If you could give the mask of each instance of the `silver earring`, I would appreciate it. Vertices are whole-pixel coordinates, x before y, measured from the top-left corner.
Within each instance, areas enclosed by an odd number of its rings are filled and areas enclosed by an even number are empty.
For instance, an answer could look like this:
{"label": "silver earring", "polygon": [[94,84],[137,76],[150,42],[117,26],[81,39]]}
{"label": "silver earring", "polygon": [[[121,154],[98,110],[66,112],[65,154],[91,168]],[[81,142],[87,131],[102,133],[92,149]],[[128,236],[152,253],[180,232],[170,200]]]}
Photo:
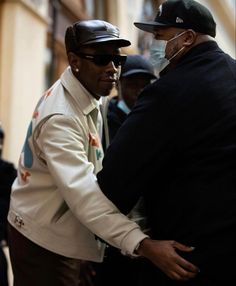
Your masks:
{"label": "silver earring", "polygon": [[76,67],[75,72],[77,72],[78,74],[79,71],[78,67],[77,69]]}

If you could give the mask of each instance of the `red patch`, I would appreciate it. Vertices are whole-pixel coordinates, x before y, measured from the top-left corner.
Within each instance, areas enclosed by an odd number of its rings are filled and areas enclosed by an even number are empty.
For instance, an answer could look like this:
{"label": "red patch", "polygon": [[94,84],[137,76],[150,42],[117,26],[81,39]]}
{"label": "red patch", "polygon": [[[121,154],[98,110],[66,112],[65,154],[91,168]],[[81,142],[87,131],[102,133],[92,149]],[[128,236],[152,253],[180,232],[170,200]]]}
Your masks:
{"label": "red patch", "polygon": [[39,114],[38,111],[34,111],[33,116],[34,119],[38,117]]}
{"label": "red patch", "polygon": [[52,91],[52,89],[50,89],[45,92],[45,97],[49,97],[51,95]]}
{"label": "red patch", "polygon": [[95,147],[99,147],[100,143],[99,145],[99,140],[97,136],[93,134],[89,133],[89,141],[90,145],[94,146]]}
{"label": "red patch", "polygon": [[24,182],[26,182],[28,177],[30,176],[30,173],[26,171],[25,173],[21,173],[21,177]]}

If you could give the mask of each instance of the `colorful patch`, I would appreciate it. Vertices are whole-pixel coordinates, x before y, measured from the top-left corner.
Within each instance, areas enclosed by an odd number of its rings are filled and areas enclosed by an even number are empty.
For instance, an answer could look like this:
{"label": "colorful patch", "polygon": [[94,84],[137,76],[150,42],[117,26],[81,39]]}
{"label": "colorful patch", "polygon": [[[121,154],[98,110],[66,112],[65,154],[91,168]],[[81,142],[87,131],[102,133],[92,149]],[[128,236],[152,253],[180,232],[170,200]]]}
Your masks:
{"label": "colorful patch", "polygon": [[31,176],[29,172],[27,171],[23,172],[25,173],[21,173],[21,179],[25,182],[26,182],[28,177]]}
{"label": "colorful patch", "polygon": [[25,141],[22,152],[24,153],[24,166],[28,168],[31,168],[33,164],[33,155],[31,149],[29,145],[29,140],[32,135],[32,122],[31,122],[28,129]]}
{"label": "colorful patch", "polygon": [[100,149],[96,149],[96,158],[97,160],[101,159],[103,154],[102,153]]}
{"label": "colorful patch", "polygon": [[100,141],[97,135],[95,134],[93,134],[89,133],[89,143],[91,146],[98,147],[101,145],[99,143]]}
{"label": "colorful patch", "polygon": [[45,95],[46,99],[48,97],[52,94],[52,89],[50,89],[46,91],[44,95]]}
{"label": "colorful patch", "polygon": [[33,116],[32,115],[33,119],[36,119],[38,117],[39,113],[38,111],[34,111]]}
{"label": "colorful patch", "polygon": [[44,96],[42,96],[38,102],[36,106],[32,116],[34,120],[36,118],[37,118],[39,114],[38,109],[40,105],[44,99]]}

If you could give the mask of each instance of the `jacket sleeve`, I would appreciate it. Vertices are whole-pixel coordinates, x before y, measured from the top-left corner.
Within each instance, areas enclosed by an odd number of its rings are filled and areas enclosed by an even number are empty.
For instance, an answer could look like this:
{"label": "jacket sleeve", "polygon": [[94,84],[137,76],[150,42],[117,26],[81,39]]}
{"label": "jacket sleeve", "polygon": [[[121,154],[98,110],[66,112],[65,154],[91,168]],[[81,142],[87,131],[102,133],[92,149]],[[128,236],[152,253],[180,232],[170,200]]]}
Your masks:
{"label": "jacket sleeve", "polygon": [[38,142],[49,170],[53,177],[62,196],[73,213],[81,223],[82,223],[95,234],[110,244],[120,249],[125,253],[132,254],[137,244],[147,236],[141,231],[137,224],[131,221],[118,210],[112,202],[107,199],[98,186],[96,177],[93,172],[94,171],[93,164],[88,160],[85,148],[85,140],[86,140],[77,120],[73,118],[69,118],[62,115],[55,115],[48,120],[43,126],[38,138]]}

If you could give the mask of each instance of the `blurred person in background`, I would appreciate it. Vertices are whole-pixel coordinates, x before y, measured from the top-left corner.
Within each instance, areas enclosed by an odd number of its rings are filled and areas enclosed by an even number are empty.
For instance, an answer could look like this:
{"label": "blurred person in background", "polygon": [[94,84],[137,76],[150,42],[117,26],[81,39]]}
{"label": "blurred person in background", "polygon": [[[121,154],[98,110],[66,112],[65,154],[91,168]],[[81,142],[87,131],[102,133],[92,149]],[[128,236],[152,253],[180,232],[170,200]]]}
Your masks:
{"label": "blurred person in background", "polygon": [[141,231],[138,225],[119,212],[117,208],[103,195],[97,183],[96,174],[102,168],[103,150],[101,142],[103,126],[102,112],[112,88],[116,85],[121,65],[126,61],[126,56],[120,54],[120,48],[131,44],[128,40],[120,38],[118,28],[107,22],[99,20],[78,21],[66,29],[65,42],[69,65],[58,80],[42,97],[37,104],[30,123],[18,167],[18,176],[13,185],[8,219],[9,223],[9,245],[15,285],[34,286],[78,286],[81,260],[95,261],[100,262],[103,258],[105,245],[100,239],[120,249],[125,253],[132,256],[136,254],[145,256],[169,275],[172,279],[190,279],[197,274],[198,268],[179,256],[176,249],[188,252],[193,248],[171,241],[154,241]]}
{"label": "blurred person in background", "polygon": [[150,62],[144,56],[136,54],[138,55],[128,55],[125,64],[122,66],[120,78],[118,82],[118,96],[113,97],[109,103],[108,112],[108,120],[109,136],[111,142],[113,138],[131,110],[134,106],[138,97],[138,96],[144,87],[149,84],[156,79],[153,68]]}
{"label": "blurred person in background", "polygon": [[4,141],[5,134],[0,124],[0,286],[8,286],[8,266],[7,259],[4,252],[3,248],[8,245],[7,230],[7,216],[9,208],[11,188],[13,182],[16,177],[16,170],[13,164],[7,161],[2,158],[2,153]]}
{"label": "blurred person in background", "polygon": [[181,255],[199,267],[200,273],[190,281],[180,282],[172,281],[156,268],[151,268],[148,277],[152,277],[152,283],[146,285],[174,286],[211,286],[236,285],[235,265],[236,247],[236,163],[236,61],[220,49],[215,41],[216,25],[211,12],[197,1],[189,0],[167,0],[159,7],[155,20],[150,22],[136,22],[135,27],[153,34],[153,43],[150,49],[151,59],[160,78],[152,84],[146,87],[140,95],[134,107],[107,150],[103,162],[103,169],[97,174],[98,182],[102,190],[124,214],[128,214],[139,198],[143,196],[151,237],[158,239],[167,239],[172,238],[185,244],[195,246],[195,251]]}

